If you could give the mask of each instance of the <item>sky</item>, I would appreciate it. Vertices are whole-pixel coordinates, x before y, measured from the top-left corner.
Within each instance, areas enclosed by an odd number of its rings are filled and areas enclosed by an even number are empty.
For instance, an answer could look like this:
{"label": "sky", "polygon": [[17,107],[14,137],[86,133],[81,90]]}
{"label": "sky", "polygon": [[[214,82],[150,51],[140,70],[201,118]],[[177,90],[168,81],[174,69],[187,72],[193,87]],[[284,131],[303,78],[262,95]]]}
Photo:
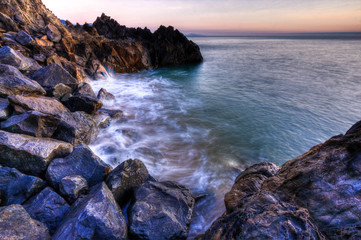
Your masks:
{"label": "sky", "polygon": [[161,25],[171,25],[187,34],[192,33],[211,35],[234,35],[248,33],[273,33],[308,32],[361,32],[361,0],[182,0],[65,0],[43,0],[43,3],[61,19],[69,20],[73,23],[92,23],[103,12],[116,20],[122,25],[130,27],[147,27],[154,31]]}

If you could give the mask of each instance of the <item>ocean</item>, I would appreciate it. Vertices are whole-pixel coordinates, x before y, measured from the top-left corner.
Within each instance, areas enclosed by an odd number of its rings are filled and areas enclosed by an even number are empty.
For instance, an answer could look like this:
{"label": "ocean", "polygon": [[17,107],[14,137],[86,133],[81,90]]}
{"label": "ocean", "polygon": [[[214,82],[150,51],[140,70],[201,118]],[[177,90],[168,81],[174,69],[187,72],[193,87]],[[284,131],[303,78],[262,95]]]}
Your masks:
{"label": "ocean", "polygon": [[91,146],[94,152],[113,167],[130,158],[138,158],[145,163],[151,175],[160,181],[176,181],[188,187],[196,194],[204,197],[197,203],[190,234],[190,238],[206,230],[225,210],[223,201],[224,195],[231,187],[237,175],[248,166],[257,163],[267,161],[280,165],[306,152],[313,146],[323,142],[333,136],[343,133],[361,118],[361,40],[338,39],[243,37],[194,37],[190,39],[199,45],[205,61],[199,65],[143,71],[139,73],[115,75],[109,79],[91,82],[95,91],[103,87],[116,96],[115,100],[103,102],[106,107],[123,110],[127,120],[114,121],[108,128],[102,130]]}

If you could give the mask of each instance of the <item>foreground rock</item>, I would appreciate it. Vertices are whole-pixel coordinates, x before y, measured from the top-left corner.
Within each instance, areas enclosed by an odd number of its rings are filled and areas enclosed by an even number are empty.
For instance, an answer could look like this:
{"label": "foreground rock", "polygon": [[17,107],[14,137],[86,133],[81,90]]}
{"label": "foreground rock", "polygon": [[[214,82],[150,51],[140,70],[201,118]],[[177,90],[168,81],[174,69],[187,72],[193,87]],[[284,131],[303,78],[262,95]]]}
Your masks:
{"label": "foreground rock", "polygon": [[0,205],[22,204],[25,201],[43,189],[47,184],[41,179],[37,177],[32,176],[23,174],[17,170],[13,168],[4,167],[0,166]]}
{"label": "foreground rock", "polygon": [[11,205],[9,206],[0,208],[0,239],[6,239],[29,240],[41,240],[50,239],[50,236],[47,227],[42,223],[31,218],[25,209],[20,205]]}
{"label": "foreground rock", "polygon": [[59,184],[59,190],[61,194],[68,202],[73,203],[78,197],[87,193],[89,189],[88,190],[88,185],[86,179],[79,175],[72,175],[62,178]]}
{"label": "foreground rock", "polygon": [[87,195],[77,200],[72,206],[54,235],[52,239],[57,239],[61,240],[66,239],[127,239],[127,227],[126,222],[120,208],[118,206],[114,199],[113,195],[104,183],[100,183],[92,188],[91,192]]}
{"label": "foreground rock", "polygon": [[194,199],[188,189],[174,182],[157,182],[151,181],[143,184],[135,190],[134,199],[129,210],[130,236],[136,239],[186,239],[188,235],[189,227],[192,217],[194,203]]}
{"label": "foreground rock", "polygon": [[20,70],[30,70],[34,71],[40,69],[41,67],[36,61],[30,58],[28,58],[24,56],[19,52],[13,49],[8,46],[5,46],[0,48],[0,62],[1,64],[5,64],[13,66],[19,69]]}
{"label": "foreground rock", "polygon": [[18,134],[11,133],[0,130],[0,164],[13,168],[15,168],[27,174],[38,176],[44,172],[49,164],[54,158],[66,156],[72,152],[73,148],[71,144],[51,139],[43,138],[39,138]]}

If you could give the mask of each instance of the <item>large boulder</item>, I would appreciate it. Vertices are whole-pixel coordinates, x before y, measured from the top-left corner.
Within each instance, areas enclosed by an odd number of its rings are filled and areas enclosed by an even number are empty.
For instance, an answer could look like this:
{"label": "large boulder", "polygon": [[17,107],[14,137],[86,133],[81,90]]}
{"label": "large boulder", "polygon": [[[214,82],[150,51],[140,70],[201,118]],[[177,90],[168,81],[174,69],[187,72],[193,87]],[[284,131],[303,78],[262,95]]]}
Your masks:
{"label": "large boulder", "polygon": [[0,166],[0,205],[21,204],[28,199],[43,189],[47,184],[41,179],[37,177],[32,176],[23,174],[17,170],[13,168],[4,167]]}
{"label": "large boulder", "polygon": [[8,97],[9,101],[14,108],[17,112],[21,113],[32,110],[47,114],[54,114],[52,115],[59,114],[69,112],[69,111],[62,103],[55,99],[49,97],[39,96],[22,96],[16,95],[14,96],[10,96]]}
{"label": "large boulder", "polygon": [[103,105],[101,101],[96,97],[95,97],[88,95],[75,95],[70,97],[65,101],[63,101],[63,104],[73,112],[78,111],[83,111],[89,114],[95,114],[102,106]]}
{"label": "large boulder", "polygon": [[50,239],[49,231],[46,226],[42,223],[31,218],[25,209],[20,205],[11,205],[9,206],[0,208],[0,239],[4,239],[29,240],[43,240]]}
{"label": "large boulder", "polygon": [[10,117],[11,111],[10,105],[7,99],[1,98],[0,99],[0,121],[8,119]]}
{"label": "large boulder", "polygon": [[24,78],[16,76],[0,76],[0,97],[5,97],[11,95],[19,95],[30,94],[41,95],[45,95],[45,91],[39,84],[34,81]]}
{"label": "large boulder", "polygon": [[31,216],[33,218],[45,224],[48,228],[51,234],[55,231],[58,226],[69,208],[69,206],[66,201],[49,187],[46,188],[23,204],[24,207]]}
{"label": "large boulder", "polygon": [[64,177],[74,175],[79,175],[83,177],[88,183],[90,187],[102,181],[109,170],[110,172],[110,166],[106,164],[97,156],[85,145],[78,145],[71,154],[63,158],[59,158],[54,160],[49,166],[46,173],[46,178],[54,187],[58,188],[60,182]]}
{"label": "large boulder", "polygon": [[54,25],[50,23],[50,24],[47,25],[45,29],[46,35],[47,33],[47,38],[52,41],[54,42],[58,42],[60,41],[62,37],[61,33],[58,29],[58,28],[54,26]]}
{"label": "large boulder", "polygon": [[90,84],[88,83],[83,83],[79,84],[79,85],[77,89],[74,93],[74,95],[86,95],[94,97],[94,98],[97,97],[94,92]]}
{"label": "large boulder", "polygon": [[106,178],[106,183],[109,188],[113,194],[115,199],[118,203],[122,205],[126,203],[130,198],[134,189],[138,187],[149,179],[149,174],[147,169],[143,162],[137,159],[133,160],[129,159],[129,160],[123,162],[119,165],[111,172],[110,172]]}
{"label": "large boulder", "polygon": [[79,196],[83,195],[89,191],[87,182],[85,178],[79,175],[71,175],[63,178],[61,180],[59,184],[59,189],[60,193],[68,202],[73,203]]}
{"label": "large boulder", "polygon": [[134,198],[128,211],[128,214],[130,226],[130,236],[136,239],[185,239],[187,238],[192,217],[194,204],[194,199],[190,191],[185,187],[173,182],[158,182],[150,181],[143,184],[134,191]]}
{"label": "large boulder", "polygon": [[46,114],[34,111],[29,111],[22,114],[13,116],[1,123],[1,129],[6,131],[15,133],[24,134],[36,137],[51,137],[57,128],[58,124],[61,121],[52,115]]}
{"label": "large boulder", "polygon": [[25,57],[24,55],[8,46],[5,46],[0,48],[0,63],[2,64],[6,64],[11,65],[19,69],[24,71],[28,70],[33,71],[39,70],[41,67],[36,61],[30,58]]}
{"label": "large boulder", "polygon": [[74,239],[127,239],[127,225],[123,215],[112,194],[104,183],[100,183],[92,188],[91,192],[87,195],[77,200],[70,209],[59,227],[53,236],[53,240]]}
{"label": "large boulder", "polygon": [[0,164],[17,169],[28,174],[38,176],[45,172],[46,169],[50,162],[55,158],[64,157],[71,153],[73,149],[71,144],[56,140],[45,138],[37,138],[25,135],[11,133],[0,130]]}

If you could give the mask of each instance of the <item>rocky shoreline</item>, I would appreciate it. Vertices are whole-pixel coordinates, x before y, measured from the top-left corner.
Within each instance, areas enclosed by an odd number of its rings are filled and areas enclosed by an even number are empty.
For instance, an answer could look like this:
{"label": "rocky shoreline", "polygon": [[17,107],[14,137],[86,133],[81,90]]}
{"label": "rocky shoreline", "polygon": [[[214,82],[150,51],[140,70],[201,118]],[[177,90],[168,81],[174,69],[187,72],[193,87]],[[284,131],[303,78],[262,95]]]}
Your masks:
{"label": "rocky shoreline", "polygon": [[[105,109],[101,101],[115,97],[102,88],[96,95],[86,80],[105,78],[112,72],[129,73],[147,69],[197,63],[203,60],[199,47],[174,28],[161,26],[154,34],[147,29],[126,28],[104,14],[91,25],[74,25],[67,21],[65,25],[38,0],[5,0],[0,5],[0,239],[187,239],[197,198],[185,187],[175,182],[159,182],[151,176],[142,161],[135,159],[126,160],[113,169],[92,152],[87,145],[96,137],[99,130],[108,126],[111,121],[125,121],[121,109]],[[248,168],[238,176],[232,189],[225,196],[226,212],[203,234],[197,239],[356,239],[361,237],[360,205],[361,175],[361,125],[359,121],[344,135],[336,136],[299,157],[290,161],[279,167],[271,163],[256,164]]]}

